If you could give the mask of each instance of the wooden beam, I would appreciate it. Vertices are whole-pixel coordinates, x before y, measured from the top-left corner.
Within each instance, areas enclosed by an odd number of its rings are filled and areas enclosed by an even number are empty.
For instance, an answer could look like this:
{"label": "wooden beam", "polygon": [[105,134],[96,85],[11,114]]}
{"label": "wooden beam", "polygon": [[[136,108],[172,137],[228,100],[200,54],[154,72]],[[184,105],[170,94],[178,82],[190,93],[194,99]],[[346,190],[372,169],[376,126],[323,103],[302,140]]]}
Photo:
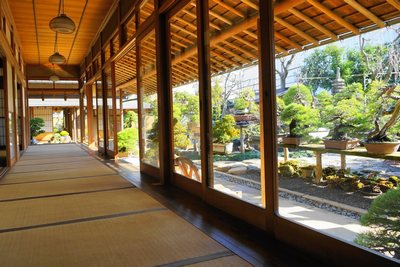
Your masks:
{"label": "wooden beam", "polygon": [[338,40],[338,36],[323,26],[321,25],[313,19],[307,16],[301,12],[294,8],[290,8],[292,9],[287,10],[299,18],[303,20],[315,28],[323,33],[329,37],[334,40]]}
{"label": "wooden beam", "polygon": [[255,3],[250,0],[242,0],[240,1],[252,8],[256,10],[259,10],[259,8],[258,4]]}
{"label": "wooden beam", "polygon": [[317,40],[304,32],[280,18],[275,16],[275,21],[282,25],[291,31],[295,33],[301,37],[314,44],[317,45],[319,44],[318,40]]}
{"label": "wooden beam", "polygon": [[284,53],[286,56],[288,53],[288,51],[275,44],[275,50],[276,50],[281,53]]}
{"label": "wooden beam", "polygon": [[373,13],[369,10],[360,4],[356,1],[352,0],[344,0],[345,2],[351,6],[356,10],[361,13],[365,16],[372,21],[381,28],[385,27],[386,26],[384,22],[380,19]]}
{"label": "wooden beam", "polygon": [[238,59],[244,62],[250,63],[251,61],[248,59],[240,55],[239,55],[231,50],[227,49],[221,45],[216,45],[215,47],[220,50],[224,52],[229,55],[231,55],[236,59]]}
{"label": "wooden beam", "polygon": [[279,38],[280,39],[293,47],[299,50],[303,49],[302,48],[302,46],[286,37],[286,36],[283,35],[278,32],[275,32],[275,37]]}
{"label": "wooden beam", "polygon": [[400,12],[400,1],[398,0],[387,0],[388,3],[399,10]]}
{"label": "wooden beam", "polygon": [[232,47],[237,50],[238,50],[249,57],[254,59],[258,57],[258,55],[253,53],[250,52],[252,51],[242,48],[242,47],[231,42],[229,42],[227,41],[223,43],[226,45]]}
{"label": "wooden beam", "polygon": [[355,34],[358,35],[360,34],[360,30],[356,27],[341,17],[325,6],[319,2],[315,0],[305,0],[309,3],[321,11],[326,15],[330,17],[334,20],[340,25],[346,28]]}
{"label": "wooden beam", "polygon": [[217,4],[225,8],[231,12],[242,18],[246,17],[245,16],[243,13],[231,6],[220,0],[214,0],[214,2],[219,3]]}

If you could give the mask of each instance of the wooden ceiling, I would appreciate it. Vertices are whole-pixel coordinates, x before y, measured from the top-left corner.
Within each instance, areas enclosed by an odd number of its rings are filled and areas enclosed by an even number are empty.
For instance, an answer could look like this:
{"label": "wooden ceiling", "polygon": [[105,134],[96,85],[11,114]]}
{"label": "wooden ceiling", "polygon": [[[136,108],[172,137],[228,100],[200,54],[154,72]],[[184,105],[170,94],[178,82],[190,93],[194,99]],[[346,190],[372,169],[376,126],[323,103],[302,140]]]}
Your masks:
{"label": "wooden ceiling", "polygon": [[[276,57],[281,57],[381,28],[395,24],[400,23],[400,0],[282,0],[276,1],[274,10],[275,46]],[[256,64],[258,60],[258,29],[257,25],[258,13],[258,0],[209,0],[210,34],[210,47],[211,73],[214,75]],[[169,19],[170,25],[171,58],[172,66],[172,87],[189,83],[198,80],[197,53],[196,14],[196,5],[194,0]],[[117,63],[116,73],[117,83],[121,88],[129,86],[131,92],[135,92],[136,82],[135,55],[131,54]],[[147,94],[156,93],[155,74],[155,69],[143,76]],[[147,43],[147,49],[143,50],[142,60],[147,63],[153,56],[154,48]],[[127,68],[123,66],[132,66]]]}
{"label": "wooden ceiling", "polygon": [[[48,59],[54,52],[54,47],[56,35],[49,27],[49,21],[54,17],[58,15],[59,5],[59,0],[8,0],[12,12],[16,26],[16,30],[21,41],[21,47],[23,58],[26,64],[39,64],[50,65]],[[66,64],[79,65],[87,53],[91,43],[114,1],[115,0],[64,0],[65,14],[75,22],[77,30],[71,34],[58,34],[58,51],[68,59]]]}

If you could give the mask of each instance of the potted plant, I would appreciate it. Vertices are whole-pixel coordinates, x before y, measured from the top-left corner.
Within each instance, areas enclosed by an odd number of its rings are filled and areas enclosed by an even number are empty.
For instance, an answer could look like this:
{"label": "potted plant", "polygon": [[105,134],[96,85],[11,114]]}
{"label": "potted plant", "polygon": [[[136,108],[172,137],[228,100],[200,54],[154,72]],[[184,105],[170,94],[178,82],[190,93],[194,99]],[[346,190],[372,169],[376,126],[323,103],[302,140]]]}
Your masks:
{"label": "potted plant", "polygon": [[286,126],[288,126],[289,134],[282,139],[284,144],[298,145],[307,138],[308,134],[313,131],[319,121],[319,113],[317,110],[310,107],[295,103],[292,103],[285,107],[281,114],[281,119]]}
{"label": "potted plant", "polygon": [[216,121],[213,127],[213,135],[214,139],[213,148],[214,153],[230,154],[233,150],[233,144],[232,140],[239,137],[239,130],[235,128],[235,118],[231,115],[224,115],[220,120]]}
{"label": "potted plant", "polygon": [[330,106],[325,110],[328,124],[332,130],[332,136],[328,139],[324,139],[325,148],[332,149],[346,150],[355,148],[358,144],[359,140],[355,138],[348,137],[357,135],[356,131],[360,131],[363,120],[363,103],[354,96],[349,99],[343,99],[337,102]]}
{"label": "potted plant", "polygon": [[400,113],[400,86],[397,85],[381,86],[379,82],[373,82],[369,93],[370,99],[368,106],[369,110],[369,115],[373,119],[374,129],[369,133],[364,145],[368,153],[375,154],[390,154],[396,152],[400,146],[400,142],[395,141],[390,135],[395,135],[389,131],[397,124]]}

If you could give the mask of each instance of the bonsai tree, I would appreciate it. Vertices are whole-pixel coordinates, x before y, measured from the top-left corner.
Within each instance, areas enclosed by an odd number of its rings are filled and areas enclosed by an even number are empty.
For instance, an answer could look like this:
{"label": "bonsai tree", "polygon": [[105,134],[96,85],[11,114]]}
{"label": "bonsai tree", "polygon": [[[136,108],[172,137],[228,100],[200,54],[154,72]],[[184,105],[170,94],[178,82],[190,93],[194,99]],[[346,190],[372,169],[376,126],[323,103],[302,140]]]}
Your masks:
{"label": "bonsai tree", "polygon": [[235,128],[235,121],[233,116],[231,115],[224,115],[220,120],[216,121],[214,126],[213,127],[213,134],[215,142],[218,143],[224,144],[229,143],[234,139],[239,137],[239,130]]}
{"label": "bonsai tree", "polygon": [[363,132],[365,123],[364,116],[364,93],[362,90],[362,85],[358,83],[353,84],[348,86],[341,92],[332,97],[330,104],[326,102],[322,103],[321,114],[322,119],[332,131],[332,136],[331,140],[343,141],[344,140],[349,140],[348,133],[352,136],[357,136],[359,132]]}
{"label": "bonsai tree", "polygon": [[397,125],[398,127],[398,120],[400,113],[400,86],[396,85],[390,85],[386,86],[379,82],[376,81],[371,84],[371,88],[367,94],[368,100],[368,109],[367,116],[372,118],[372,122],[374,126],[373,130],[368,134],[367,141],[368,143],[375,142],[389,142],[393,140],[389,136],[390,134],[394,135],[396,133],[390,132],[391,128]]}
{"label": "bonsai tree", "polygon": [[39,118],[32,118],[30,121],[30,128],[31,138],[33,138],[40,134],[46,132],[41,128],[45,126],[45,123],[43,119],[38,117]]}
{"label": "bonsai tree", "polygon": [[311,107],[313,101],[313,97],[310,89],[306,86],[301,84],[297,84],[290,87],[286,93],[282,98],[284,103],[283,107],[281,107],[280,115],[281,119],[284,124],[283,126],[289,128],[289,137],[301,137],[306,135],[313,130],[318,123],[320,116],[318,110]]}
{"label": "bonsai tree", "polygon": [[313,131],[315,127],[319,122],[319,114],[318,110],[296,103],[292,103],[285,107],[281,114],[281,120],[288,126],[289,130],[289,137],[302,137]]}
{"label": "bonsai tree", "polygon": [[361,217],[361,224],[369,227],[371,229],[364,233],[359,234],[355,241],[357,243],[363,246],[373,249],[382,253],[389,253],[395,258],[400,259],[400,214],[400,189],[392,189],[375,199],[371,205],[367,213]]}

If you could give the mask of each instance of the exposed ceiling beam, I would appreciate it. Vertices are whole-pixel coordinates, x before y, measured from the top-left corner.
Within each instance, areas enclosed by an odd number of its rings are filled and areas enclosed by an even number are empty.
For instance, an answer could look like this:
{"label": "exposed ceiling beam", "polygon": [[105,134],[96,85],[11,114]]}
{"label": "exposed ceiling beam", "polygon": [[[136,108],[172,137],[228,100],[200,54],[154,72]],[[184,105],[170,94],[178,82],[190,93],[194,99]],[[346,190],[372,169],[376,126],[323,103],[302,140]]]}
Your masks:
{"label": "exposed ceiling beam", "polygon": [[295,33],[304,39],[316,45],[320,44],[319,43],[319,41],[307,34],[303,31],[299,29],[287,22],[280,18],[275,16],[275,21],[282,25],[291,31]]}
{"label": "exposed ceiling beam", "polygon": [[399,10],[400,10],[400,1],[396,0],[387,0],[388,3]]}
{"label": "exposed ceiling beam", "polygon": [[287,10],[299,18],[303,20],[326,35],[334,40],[338,40],[338,39],[337,35],[332,32],[317,22],[313,19],[309,17],[303,13],[294,8],[290,8],[292,9]]}
{"label": "exposed ceiling beam", "polygon": [[275,36],[280,39],[286,43],[299,50],[303,49],[301,48],[303,47],[299,44],[291,40],[285,36],[279,33],[280,32],[275,32]]}
{"label": "exposed ceiling beam", "polygon": [[319,2],[315,0],[305,0],[309,3],[321,11],[334,20],[340,25],[346,28],[355,34],[358,35],[360,34],[360,30],[356,27],[351,24],[331,10]]}
{"label": "exposed ceiling beam", "polygon": [[345,2],[351,6],[356,10],[361,13],[369,19],[375,23],[381,28],[385,27],[386,26],[384,22],[380,19],[373,13],[369,10],[360,4],[356,1],[352,0],[344,0]]}

